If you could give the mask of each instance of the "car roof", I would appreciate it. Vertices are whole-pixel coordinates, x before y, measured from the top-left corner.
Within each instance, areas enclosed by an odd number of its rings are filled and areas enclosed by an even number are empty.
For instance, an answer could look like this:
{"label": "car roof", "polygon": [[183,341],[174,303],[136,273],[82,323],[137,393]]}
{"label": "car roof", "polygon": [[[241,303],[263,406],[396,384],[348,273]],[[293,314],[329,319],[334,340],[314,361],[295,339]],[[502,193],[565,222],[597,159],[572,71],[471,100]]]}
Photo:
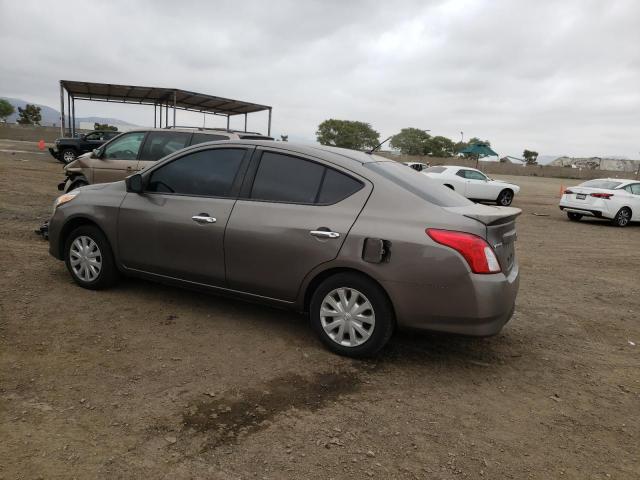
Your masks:
{"label": "car roof", "polygon": [[397,162],[386,158],[360,151],[315,144],[305,144],[293,142],[274,142],[273,140],[251,139],[232,139],[201,143],[195,146],[200,147],[208,145],[232,144],[235,145],[247,145],[263,147],[268,147],[272,149],[279,149],[291,154],[299,154],[313,156],[317,157],[321,156],[338,164],[344,164],[345,166],[351,163],[356,162],[361,164],[377,162]]}

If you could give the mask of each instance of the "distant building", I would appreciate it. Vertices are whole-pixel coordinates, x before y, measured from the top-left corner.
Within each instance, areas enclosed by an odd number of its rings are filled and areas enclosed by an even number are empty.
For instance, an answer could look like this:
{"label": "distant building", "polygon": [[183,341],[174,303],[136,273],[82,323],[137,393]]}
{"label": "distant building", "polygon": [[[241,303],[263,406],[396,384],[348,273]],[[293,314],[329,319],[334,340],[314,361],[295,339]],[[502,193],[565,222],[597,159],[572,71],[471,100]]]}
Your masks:
{"label": "distant building", "polygon": [[611,158],[591,157],[581,158],[564,156],[556,159],[551,162],[550,165],[555,166],[583,169],[595,169],[615,171],[634,173],[637,172],[640,167],[640,160],[634,160]]}

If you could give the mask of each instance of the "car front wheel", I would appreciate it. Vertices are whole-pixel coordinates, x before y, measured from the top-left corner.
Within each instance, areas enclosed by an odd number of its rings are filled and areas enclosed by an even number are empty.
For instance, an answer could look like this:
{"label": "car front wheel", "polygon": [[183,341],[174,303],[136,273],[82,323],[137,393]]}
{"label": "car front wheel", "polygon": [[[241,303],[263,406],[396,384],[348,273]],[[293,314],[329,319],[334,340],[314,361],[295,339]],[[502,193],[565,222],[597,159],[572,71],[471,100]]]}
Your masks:
{"label": "car front wheel", "polygon": [[64,164],[68,164],[76,160],[77,156],[76,151],[73,149],[64,149],[61,153],[61,157],[62,161]]}
{"label": "car front wheel", "polygon": [[65,247],[65,263],[74,281],[83,288],[95,290],[107,288],[116,282],[118,273],[108,241],[102,232],[96,227],[92,225],[84,225],[73,230],[66,240]]}
{"label": "car front wheel", "polygon": [[612,224],[619,227],[624,227],[628,225],[631,219],[631,210],[626,207],[622,207],[618,212],[612,220]]}
{"label": "car front wheel", "polygon": [[350,357],[363,357],[372,356],[385,346],[393,334],[395,323],[393,311],[390,302],[385,293],[377,284],[365,276],[353,273],[341,273],[330,277],[321,283],[314,293],[310,305],[310,316],[313,327],[323,343],[333,352]]}
{"label": "car front wheel", "polygon": [[504,189],[506,190],[501,191],[497,199],[497,204],[501,206],[507,206],[511,205],[512,202],[514,197],[514,193],[513,191],[509,189]]}

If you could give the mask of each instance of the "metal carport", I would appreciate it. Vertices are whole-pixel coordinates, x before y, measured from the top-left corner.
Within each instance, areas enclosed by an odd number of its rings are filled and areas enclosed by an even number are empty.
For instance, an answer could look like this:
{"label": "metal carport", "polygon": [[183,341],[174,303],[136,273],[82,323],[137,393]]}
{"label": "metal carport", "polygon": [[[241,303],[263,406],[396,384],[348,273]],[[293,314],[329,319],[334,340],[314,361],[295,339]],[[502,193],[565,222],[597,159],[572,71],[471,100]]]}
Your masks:
{"label": "metal carport", "polygon": [[[176,127],[176,110],[182,110],[222,116],[227,118],[227,129],[229,128],[231,116],[244,115],[244,130],[247,131],[247,114],[268,110],[268,124],[267,135],[271,134],[272,107],[248,102],[225,98],[173,88],[163,88],[63,80],[60,80],[61,126],[61,133],[64,137],[66,121],[69,117],[68,130],[71,135],[75,135],[75,101],[79,100],[148,105],[154,105],[154,127],[163,128],[163,109],[164,111],[164,127]],[[65,116],[65,91],[66,93],[68,110]],[[172,112],[172,122],[168,121]]]}

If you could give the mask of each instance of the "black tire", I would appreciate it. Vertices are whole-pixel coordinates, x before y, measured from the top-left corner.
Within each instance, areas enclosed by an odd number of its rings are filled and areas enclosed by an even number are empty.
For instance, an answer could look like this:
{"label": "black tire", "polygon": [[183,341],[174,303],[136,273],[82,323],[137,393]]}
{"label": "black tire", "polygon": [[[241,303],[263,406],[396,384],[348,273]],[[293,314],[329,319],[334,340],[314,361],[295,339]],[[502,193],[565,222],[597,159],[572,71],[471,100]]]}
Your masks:
{"label": "black tire", "polygon": [[[312,326],[326,347],[335,353],[345,356],[357,358],[368,357],[377,353],[387,344],[395,329],[395,318],[392,306],[384,290],[374,282],[363,275],[355,273],[338,273],[326,279],[316,288],[310,303],[310,317]],[[320,312],[325,298],[332,292],[340,288],[345,288],[355,290],[365,297],[371,305],[375,321],[372,332],[367,340],[357,346],[345,346],[334,341],[325,330],[323,326]]]}
{"label": "black tire", "polygon": [[450,189],[455,191],[455,189],[452,185],[448,184],[445,184],[444,186],[449,188]]}
{"label": "black tire", "polygon": [[500,193],[496,201],[497,205],[502,206],[510,206],[513,200],[514,196],[514,192],[510,189],[505,189],[500,192]]}
{"label": "black tire", "polygon": [[[107,288],[115,284],[118,279],[118,272],[110,245],[108,241],[100,229],[92,225],[84,225],[73,230],[67,238],[65,242],[65,249],[64,253],[65,263],[74,281],[80,286],[87,289],[96,290]],[[75,241],[82,237],[87,238],[93,241],[97,247],[99,256],[95,256],[95,260],[99,258],[100,268],[95,278],[84,279],[80,275],[72,265],[72,247]],[[95,255],[96,251],[91,252]],[[77,254],[75,258],[77,260]]]}
{"label": "black tire", "polygon": [[567,212],[567,216],[569,220],[574,221],[579,221],[582,219],[583,215],[579,213],[573,212]]}
{"label": "black tire", "polygon": [[629,224],[631,220],[632,214],[631,210],[627,207],[622,207],[618,212],[615,217],[610,221],[614,226],[621,227],[625,227]]}
{"label": "black tire", "polygon": [[67,149],[63,149],[60,153],[60,161],[65,164],[69,164],[77,158],[77,153],[75,149],[71,148],[65,148]]}
{"label": "black tire", "polygon": [[78,188],[89,184],[87,180],[84,178],[80,178],[78,179],[73,181],[69,187],[65,192],[66,193],[67,193]]}

